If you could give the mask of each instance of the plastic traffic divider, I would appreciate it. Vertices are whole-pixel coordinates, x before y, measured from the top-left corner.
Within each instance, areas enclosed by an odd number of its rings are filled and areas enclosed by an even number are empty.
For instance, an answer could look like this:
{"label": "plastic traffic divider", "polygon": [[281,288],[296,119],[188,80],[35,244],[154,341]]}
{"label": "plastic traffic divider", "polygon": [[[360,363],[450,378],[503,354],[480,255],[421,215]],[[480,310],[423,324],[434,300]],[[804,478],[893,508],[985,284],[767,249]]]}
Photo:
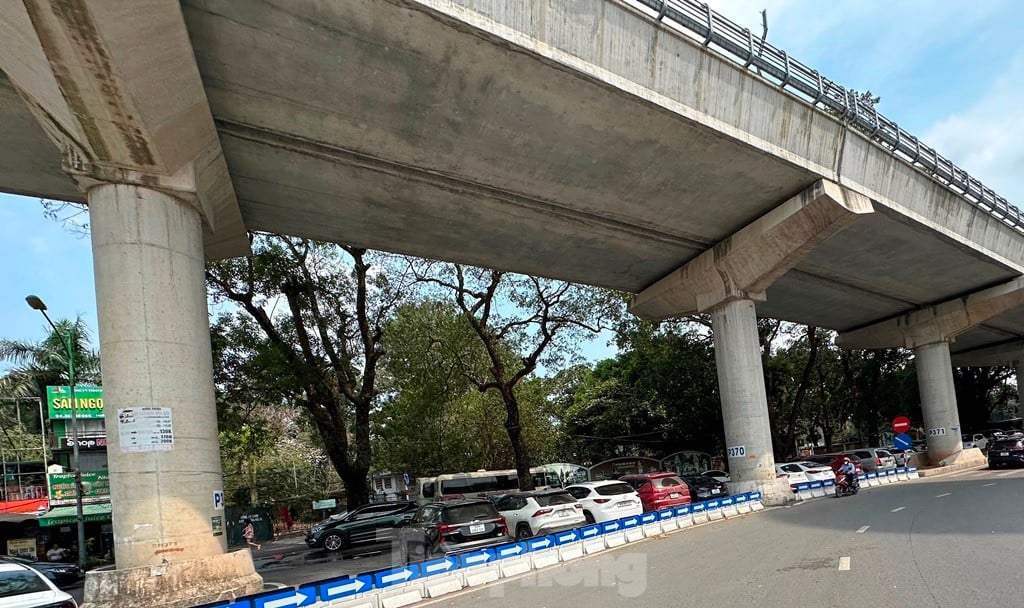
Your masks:
{"label": "plastic traffic divider", "polygon": [[706,511],[708,514],[710,520],[717,520],[722,519],[724,515],[721,510],[721,504],[719,499],[706,501]]}
{"label": "plastic traffic divider", "polygon": [[675,520],[679,529],[683,529],[693,525],[692,510],[692,505],[685,505],[675,508]]}
{"label": "plastic traffic divider", "polygon": [[559,557],[554,536],[545,536],[526,540],[525,543],[530,552],[529,554],[533,568],[544,568],[558,563]]}
{"label": "plastic traffic divider", "polygon": [[371,572],[375,589],[385,589],[410,582],[420,577],[420,569],[419,564],[407,564],[409,565]]}
{"label": "plastic traffic divider", "polygon": [[529,552],[534,552],[552,548],[556,545],[554,538],[551,536],[544,536],[528,539],[525,542],[525,546]]}
{"label": "plastic traffic divider", "polygon": [[578,529],[571,529],[553,534],[556,544],[557,545],[563,545],[580,541],[580,535]]}
{"label": "plastic traffic divider", "polygon": [[528,549],[525,542],[518,542],[494,547],[495,557],[500,560],[525,555],[528,551]]}
{"label": "plastic traffic divider", "polygon": [[764,509],[763,503],[761,502],[762,496],[760,491],[757,491],[748,493],[748,501],[751,506],[752,511],[758,511]]}
{"label": "plastic traffic divider", "polygon": [[743,494],[734,495],[733,498],[739,513],[742,514],[751,512],[751,507],[749,503],[748,495],[745,493],[741,493]]}
{"label": "plastic traffic divider", "polygon": [[580,538],[585,541],[597,538],[603,533],[602,528],[600,524],[593,524],[577,529],[579,530]]}
{"label": "plastic traffic divider", "polygon": [[690,506],[693,524],[697,524],[704,523],[710,520],[706,511],[706,505],[702,502],[697,503],[692,503]]}
{"label": "plastic traffic divider", "polygon": [[443,558],[425,561],[420,563],[421,579],[423,583],[425,592],[427,597],[433,598],[462,589],[463,585],[463,577],[456,571],[460,568],[457,556],[448,556]]}
{"label": "plastic traffic divider", "polygon": [[674,509],[669,508],[658,511],[657,514],[663,533],[667,533],[675,531],[678,529],[678,524],[675,517]]}
{"label": "plastic traffic divider", "polygon": [[724,497],[720,499],[721,506],[723,514],[727,517],[730,517],[739,515],[739,511],[735,504],[735,498],[730,496],[731,497]]}

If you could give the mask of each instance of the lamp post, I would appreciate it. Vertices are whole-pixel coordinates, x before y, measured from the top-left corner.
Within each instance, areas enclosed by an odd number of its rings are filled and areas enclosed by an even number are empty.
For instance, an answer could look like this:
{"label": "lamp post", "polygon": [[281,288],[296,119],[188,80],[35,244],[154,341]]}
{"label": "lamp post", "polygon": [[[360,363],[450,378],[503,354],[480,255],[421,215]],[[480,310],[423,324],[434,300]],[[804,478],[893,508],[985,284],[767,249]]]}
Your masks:
{"label": "lamp post", "polygon": [[75,376],[74,367],[73,336],[62,333],[47,314],[47,308],[44,302],[38,297],[34,295],[28,295],[26,301],[30,307],[41,312],[55,333],[65,345],[67,351],[68,377],[71,406],[71,425],[73,446],[72,457],[72,464],[76,494],[76,515],[78,546],[78,554],[77,559],[79,567],[84,567],[86,556],[83,504],[83,490],[81,472],[79,465],[79,444],[77,410],[77,402],[75,392]]}

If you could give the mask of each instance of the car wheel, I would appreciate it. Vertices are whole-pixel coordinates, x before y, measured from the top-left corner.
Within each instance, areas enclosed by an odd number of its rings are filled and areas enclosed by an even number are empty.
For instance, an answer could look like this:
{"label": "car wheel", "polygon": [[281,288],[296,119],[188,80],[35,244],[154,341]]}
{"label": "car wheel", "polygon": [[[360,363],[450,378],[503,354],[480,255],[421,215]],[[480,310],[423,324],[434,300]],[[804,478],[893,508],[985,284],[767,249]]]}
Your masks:
{"label": "car wheel", "polygon": [[528,525],[524,523],[522,523],[517,526],[516,533],[516,540],[524,540],[529,538],[533,535]]}
{"label": "car wheel", "polygon": [[588,511],[584,511],[584,514],[587,524],[593,524],[595,523],[595,519],[592,514]]}
{"label": "car wheel", "polygon": [[335,532],[331,532],[323,537],[323,545],[325,549],[332,552],[339,551],[344,546],[345,542],[343,536],[339,533]]}

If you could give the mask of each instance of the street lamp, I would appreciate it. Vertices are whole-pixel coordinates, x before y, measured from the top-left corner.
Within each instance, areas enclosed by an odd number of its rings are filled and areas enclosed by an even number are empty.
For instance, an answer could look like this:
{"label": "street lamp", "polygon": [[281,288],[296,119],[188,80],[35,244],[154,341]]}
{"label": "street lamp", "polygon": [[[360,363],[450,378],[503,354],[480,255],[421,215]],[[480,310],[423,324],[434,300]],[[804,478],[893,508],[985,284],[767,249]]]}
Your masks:
{"label": "street lamp", "polygon": [[45,304],[38,296],[30,295],[26,297],[26,301],[31,308],[41,312],[55,333],[65,345],[67,351],[68,377],[71,406],[71,425],[73,446],[72,463],[76,493],[76,516],[78,543],[78,566],[84,567],[86,556],[83,504],[83,490],[81,474],[79,463],[79,443],[77,413],[77,402],[75,394],[75,382],[73,340],[73,336],[62,333],[47,314],[47,308]]}

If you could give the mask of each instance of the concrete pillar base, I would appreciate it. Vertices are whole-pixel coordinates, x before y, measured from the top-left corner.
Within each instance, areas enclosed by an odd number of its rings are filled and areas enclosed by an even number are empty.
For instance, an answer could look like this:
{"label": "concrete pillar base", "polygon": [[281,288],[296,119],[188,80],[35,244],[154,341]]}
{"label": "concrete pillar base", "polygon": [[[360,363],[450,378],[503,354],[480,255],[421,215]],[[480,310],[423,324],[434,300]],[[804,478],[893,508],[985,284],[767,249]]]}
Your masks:
{"label": "concrete pillar base", "polygon": [[161,565],[102,571],[91,571],[86,574],[83,608],[184,608],[259,592],[263,589],[263,578],[256,573],[251,554],[247,549],[230,553]]}
{"label": "concrete pillar base", "polygon": [[987,458],[983,452],[977,448],[970,448],[955,453],[930,464],[934,466],[945,467],[970,468],[987,464]]}
{"label": "concrete pillar base", "polygon": [[731,494],[739,494],[759,491],[762,495],[761,502],[764,506],[781,506],[795,501],[795,497],[786,480],[782,479],[775,479],[768,481],[732,481],[728,484]]}

